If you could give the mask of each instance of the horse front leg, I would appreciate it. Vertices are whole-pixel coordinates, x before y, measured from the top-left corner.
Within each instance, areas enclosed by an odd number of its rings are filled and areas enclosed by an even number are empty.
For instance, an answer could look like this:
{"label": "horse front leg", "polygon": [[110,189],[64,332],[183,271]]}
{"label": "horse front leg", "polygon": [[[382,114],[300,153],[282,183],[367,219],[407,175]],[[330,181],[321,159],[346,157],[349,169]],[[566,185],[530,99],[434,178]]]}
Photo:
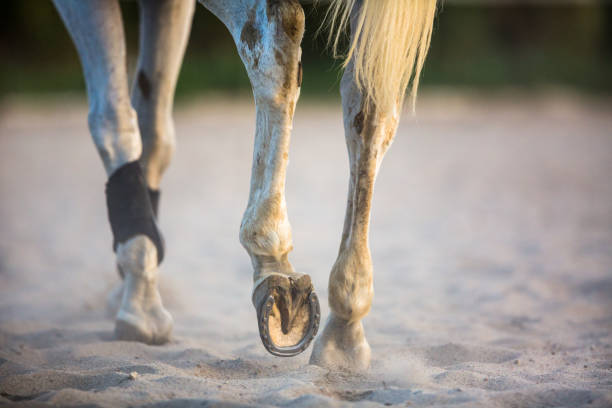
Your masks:
{"label": "horse front leg", "polygon": [[352,64],[349,64],[342,79],[341,88],[346,142],[350,161],[350,174],[348,199],[344,227],[338,257],[330,272],[328,300],[331,312],[322,333],[316,340],[311,357],[311,363],[334,369],[365,370],[370,364],[370,348],[366,338],[361,320],[370,311],[373,295],[373,270],[368,237],[371,205],[374,185],[379,166],[395,134],[399,117],[399,105],[395,112],[380,112],[373,106],[366,107],[364,99],[355,82]]}
{"label": "horse front leg", "polygon": [[252,300],[256,310],[261,340],[268,351],[277,356],[292,356],[301,352],[307,347],[317,331],[320,317],[318,301],[309,276],[295,271],[287,257],[292,248],[292,240],[285,199],[285,178],[293,116],[301,82],[300,45],[304,29],[304,13],[297,0],[276,1],[252,0],[229,2],[218,0],[201,0],[201,2],[222,20],[231,32],[251,82],[256,106],[256,129],[249,199],[240,228],[240,241],[250,256],[254,270]]}
{"label": "horse front leg", "polygon": [[[142,153],[139,160],[144,174],[148,193],[155,218],[159,221],[160,186],[163,174],[170,164],[175,148],[175,129],[172,114],[175,89],[182,61],[190,32],[192,19],[196,4],[190,1],[172,0],[140,0],[140,26],[138,63],[131,93],[131,103],[137,114],[140,133],[142,140]],[[107,309],[109,315],[116,316],[123,300],[125,281],[118,283],[108,296]]]}
{"label": "horse front leg", "polygon": [[114,238],[114,246],[117,264],[125,277],[125,287],[120,308],[115,318],[115,334],[119,339],[140,341],[148,343],[163,343],[169,339],[172,328],[172,317],[163,306],[157,286],[158,266],[163,257],[163,240],[156,224],[142,168],[138,161],[141,157],[142,145],[136,113],[130,102],[125,59],[125,41],[119,5],[117,1],[107,0],[53,0],[76,46],[83,67],[89,102],[89,128],[108,175],[106,190],[108,214]]}

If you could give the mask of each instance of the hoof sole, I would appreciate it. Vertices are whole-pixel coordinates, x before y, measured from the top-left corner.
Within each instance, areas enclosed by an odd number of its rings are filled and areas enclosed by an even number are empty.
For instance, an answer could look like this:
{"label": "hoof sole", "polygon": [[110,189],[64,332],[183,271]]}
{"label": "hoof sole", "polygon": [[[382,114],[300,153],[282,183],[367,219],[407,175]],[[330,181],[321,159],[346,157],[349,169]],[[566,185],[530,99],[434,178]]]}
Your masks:
{"label": "hoof sole", "polygon": [[[318,332],[320,321],[320,307],[318,298],[307,275],[304,275],[297,279],[280,276],[273,276],[264,281],[265,285],[261,285],[255,290],[254,301],[257,309],[258,327],[261,340],[267,351],[273,355],[281,357],[291,357],[299,354],[306,350]],[[279,344],[279,338],[283,338],[284,344]]]}

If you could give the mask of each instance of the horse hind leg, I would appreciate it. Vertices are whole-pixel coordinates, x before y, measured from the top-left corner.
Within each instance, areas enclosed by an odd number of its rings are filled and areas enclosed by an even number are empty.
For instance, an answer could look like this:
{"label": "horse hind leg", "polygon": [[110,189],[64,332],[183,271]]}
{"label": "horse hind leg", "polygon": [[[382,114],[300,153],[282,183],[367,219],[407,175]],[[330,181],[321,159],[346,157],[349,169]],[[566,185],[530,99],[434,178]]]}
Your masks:
{"label": "horse hind leg", "polygon": [[136,73],[132,91],[132,104],[137,112],[139,126],[143,144],[143,150],[140,160],[151,196],[154,210],[157,214],[157,202],[162,175],[170,163],[175,147],[175,133],[172,115],[174,94],[178,77],[189,35],[196,2],[169,0],[140,0],[140,51]]}
{"label": "horse hind leg", "polygon": [[157,287],[158,264],[162,256],[161,236],[156,226],[141,167],[138,163],[142,150],[142,144],[138,126],[137,116],[130,102],[125,64],[125,43],[120,10],[118,2],[109,0],[53,0],[75,44],[82,62],[89,102],[89,128],[109,178],[107,185],[107,202],[111,224],[115,238],[115,249],[117,263],[125,275],[125,288],[120,309],[115,318],[115,332],[118,339],[142,341],[148,343],[163,343],[169,339],[172,328],[172,318],[164,308]]}
{"label": "horse hind leg", "polygon": [[395,134],[399,112],[381,112],[372,107],[368,110],[364,110],[364,99],[355,82],[351,63],[344,74],[341,84],[345,133],[350,161],[350,180],[345,222],[339,253],[330,273],[328,299],[331,313],[320,336],[316,340],[310,362],[315,364],[334,369],[363,370],[369,366],[370,358],[370,348],[366,339],[361,319],[369,312],[373,296],[373,270],[370,252],[368,235],[371,205],[374,183],[379,166]]}
{"label": "horse hind leg", "polygon": [[295,271],[287,257],[292,248],[291,228],[288,219],[285,198],[285,178],[292,121],[301,83],[301,41],[304,29],[304,13],[297,0],[276,1],[256,0],[235,1],[231,7],[225,0],[201,0],[202,4],[220,18],[232,35],[251,82],[256,106],[256,132],[249,199],[240,228],[240,241],[250,256],[254,270],[252,300],[256,310],[261,340],[268,351],[277,356],[292,356],[304,351],[318,330],[319,316],[319,305],[309,276]]}

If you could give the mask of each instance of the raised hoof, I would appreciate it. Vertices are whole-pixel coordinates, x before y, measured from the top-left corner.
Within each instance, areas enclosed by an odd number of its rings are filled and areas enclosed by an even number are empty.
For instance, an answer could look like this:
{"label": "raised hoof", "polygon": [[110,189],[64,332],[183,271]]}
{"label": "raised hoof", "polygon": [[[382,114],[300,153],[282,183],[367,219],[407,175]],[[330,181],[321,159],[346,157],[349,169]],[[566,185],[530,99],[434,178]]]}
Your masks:
{"label": "raised hoof", "polygon": [[301,353],[307,348],[317,333],[320,320],[320,308],[318,298],[314,291],[309,275],[288,276],[280,275],[272,275],[267,278],[256,287],[253,296],[253,302],[257,311],[258,326],[261,340],[267,351],[276,356],[283,357],[291,357]]}
{"label": "raised hoof", "polygon": [[328,319],[322,332],[315,342],[309,363],[334,370],[342,370],[356,372],[366,371],[369,366],[371,353],[370,347],[365,337],[363,327],[361,321],[352,322],[348,322],[337,317],[332,314]]}

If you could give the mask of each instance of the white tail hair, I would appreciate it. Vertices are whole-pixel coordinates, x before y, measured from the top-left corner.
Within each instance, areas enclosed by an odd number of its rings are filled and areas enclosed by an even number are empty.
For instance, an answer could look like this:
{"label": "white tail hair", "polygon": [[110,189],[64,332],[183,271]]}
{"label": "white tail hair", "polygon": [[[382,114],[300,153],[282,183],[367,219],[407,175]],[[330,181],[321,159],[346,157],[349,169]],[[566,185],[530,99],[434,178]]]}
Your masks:
{"label": "white tail hair", "polygon": [[[366,110],[373,105],[376,109],[389,112],[394,110],[396,104],[402,104],[407,87],[411,84],[411,101],[414,108],[420,76],[430,44],[436,7],[436,0],[333,0],[326,18],[330,28],[328,39],[336,58],[338,53],[340,39],[353,17],[352,36],[348,52],[344,57],[343,68],[352,60],[354,67],[354,74],[357,85],[365,96],[365,106]],[[356,15],[352,15],[353,7],[359,7]]]}

